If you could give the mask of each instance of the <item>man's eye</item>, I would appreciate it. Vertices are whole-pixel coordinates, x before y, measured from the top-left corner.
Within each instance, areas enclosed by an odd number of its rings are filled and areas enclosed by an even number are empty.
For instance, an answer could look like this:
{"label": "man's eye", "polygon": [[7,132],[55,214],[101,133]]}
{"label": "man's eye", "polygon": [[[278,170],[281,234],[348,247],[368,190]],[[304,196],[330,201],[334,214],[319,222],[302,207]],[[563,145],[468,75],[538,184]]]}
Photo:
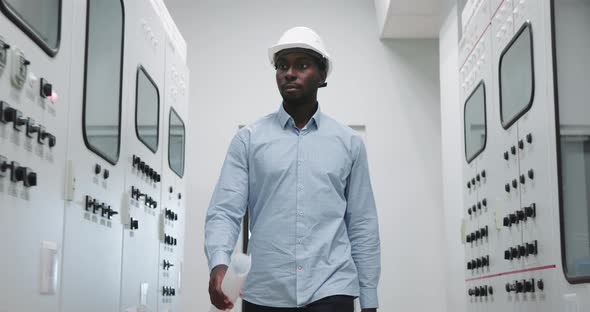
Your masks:
{"label": "man's eye", "polygon": [[278,64],[277,67],[277,69],[284,71],[288,69],[288,65],[284,64]]}
{"label": "man's eye", "polygon": [[302,63],[298,65],[298,68],[303,70],[309,68],[309,64],[305,63]]}

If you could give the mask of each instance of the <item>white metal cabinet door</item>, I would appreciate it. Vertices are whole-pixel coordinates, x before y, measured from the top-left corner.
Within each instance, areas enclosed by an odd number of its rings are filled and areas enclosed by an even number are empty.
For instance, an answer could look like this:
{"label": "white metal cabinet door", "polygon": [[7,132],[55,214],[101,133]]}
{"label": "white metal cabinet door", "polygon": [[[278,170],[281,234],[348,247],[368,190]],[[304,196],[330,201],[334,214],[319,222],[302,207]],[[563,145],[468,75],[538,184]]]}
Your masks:
{"label": "white metal cabinet door", "polygon": [[164,113],[164,101],[163,97],[165,56],[165,32],[161,21],[149,1],[127,1],[126,26],[130,34],[127,40],[130,58],[126,65],[130,73],[134,73],[125,83],[130,92],[127,104],[125,142],[122,151],[121,165],[125,174],[125,188],[129,202],[128,209],[122,216],[124,225],[123,236],[121,295],[121,312],[130,309],[139,309],[156,310],[159,291],[158,285],[159,259],[159,233],[161,204],[162,166],[162,155],[167,149],[163,143],[164,131],[163,125]]}
{"label": "white metal cabinet door", "polygon": [[[0,49],[0,104],[0,204],[0,235],[4,236],[2,256],[0,260],[0,311],[58,311],[58,304],[63,242],[63,216],[64,212],[63,189],[66,162],[68,109],[71,102],[67,93],[69,86],[72,1],[63,0],[59,11],[59,1],[46,1],[40,4],[41,10],[35,11],[31,6],[32,2],[2,1],[3,11],[0,15],[0,35],[2,42]],[[48,55],[34,40],[38,35],[28,36],[23,30],[43,18],[47,19],[43,30],[59,36],[59,44],[54,56]],[[25,23],[18,28],[15,15],[19,13]],[[17,74],[22,74],[20,84],[15,85],[13,80]],[[49,12],[56,12],[55,16],[48,17]],[[25,118],[17,121],[13,117]]]}
{"label": "white metal cabinet door", "polygon": [[[124,2],[120,0],[91,0],[87,1],[75,1],[73,27],[76,31],[73,36],[72,50],[87,52],[72,54],[72,62],[70,98],[75,105],[71,105],[69,123],[73,128],[69,133],[68,159],[71,165],[69,169],[66,193],[69,201],[66,206],[63,273],[61,307],[62,312],[87,311],[115,311],[119,308],[121,272],[122,227],[119,211],[123,200],[124,176],[119,155],[119,130],[124,126],[119,123],[125,116],[120,116],[122,103],[128,96],[121,82],[129,79],[134,74],[124,70]],[[103,155],[90,151],[89,146]]]}

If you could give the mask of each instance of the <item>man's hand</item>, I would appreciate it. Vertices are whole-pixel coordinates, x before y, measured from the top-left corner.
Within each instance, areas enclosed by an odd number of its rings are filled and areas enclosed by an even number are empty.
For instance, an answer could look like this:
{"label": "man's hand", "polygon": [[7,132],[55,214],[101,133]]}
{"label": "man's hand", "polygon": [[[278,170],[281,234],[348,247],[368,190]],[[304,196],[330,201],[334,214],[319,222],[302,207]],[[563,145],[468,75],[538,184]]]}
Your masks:
{"label": "man's hand", "polygon": [[377,309],[376,308],[373,308],[369,309],[362,309],[361,312],[377,312]]}
{"label": "man's hand", "polygon": [[210,276],[209,287],[209,291],[211,303],[218,309],[221,310],[233,309],[234,307],[233,303],[231,303],[227,297],[223,292],[221,288],[222,282],[227,271],[228,267],[225,265],[217,265],[212,271]]}

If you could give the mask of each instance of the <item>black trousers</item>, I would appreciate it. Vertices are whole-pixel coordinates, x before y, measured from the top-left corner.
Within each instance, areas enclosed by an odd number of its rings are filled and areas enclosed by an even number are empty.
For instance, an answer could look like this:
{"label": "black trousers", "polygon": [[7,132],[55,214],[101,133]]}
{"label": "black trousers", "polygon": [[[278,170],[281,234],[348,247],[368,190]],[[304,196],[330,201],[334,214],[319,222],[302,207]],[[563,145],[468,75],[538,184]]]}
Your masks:
{"label": "black trousers", "polygon": [[277,308],[261,306],[244,301],[243,302],[245,312],[354,312],[354,297],[348,296],[339,296],[332,296],[321,299],[306,306],[301,308]]}

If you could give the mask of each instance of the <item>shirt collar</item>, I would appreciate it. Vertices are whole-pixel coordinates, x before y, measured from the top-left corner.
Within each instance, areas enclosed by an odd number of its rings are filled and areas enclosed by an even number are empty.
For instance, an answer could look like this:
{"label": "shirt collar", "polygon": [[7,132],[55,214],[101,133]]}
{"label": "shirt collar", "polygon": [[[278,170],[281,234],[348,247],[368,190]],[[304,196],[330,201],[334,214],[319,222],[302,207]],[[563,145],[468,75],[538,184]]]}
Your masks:
{"label": "shirt collar", "polygon": [[[278,113],[277,112],[278,120],[282,128],[285,128],[289,120],[292,120],[292,117],[288,114],[284,108],[283,104],[281,104]],[[319,128],[320,124],[321,116],[321,110],[319,105],[318,103],[318,107],[314,115],[312,116],[310,121],[314,121],[317,127]]]}

